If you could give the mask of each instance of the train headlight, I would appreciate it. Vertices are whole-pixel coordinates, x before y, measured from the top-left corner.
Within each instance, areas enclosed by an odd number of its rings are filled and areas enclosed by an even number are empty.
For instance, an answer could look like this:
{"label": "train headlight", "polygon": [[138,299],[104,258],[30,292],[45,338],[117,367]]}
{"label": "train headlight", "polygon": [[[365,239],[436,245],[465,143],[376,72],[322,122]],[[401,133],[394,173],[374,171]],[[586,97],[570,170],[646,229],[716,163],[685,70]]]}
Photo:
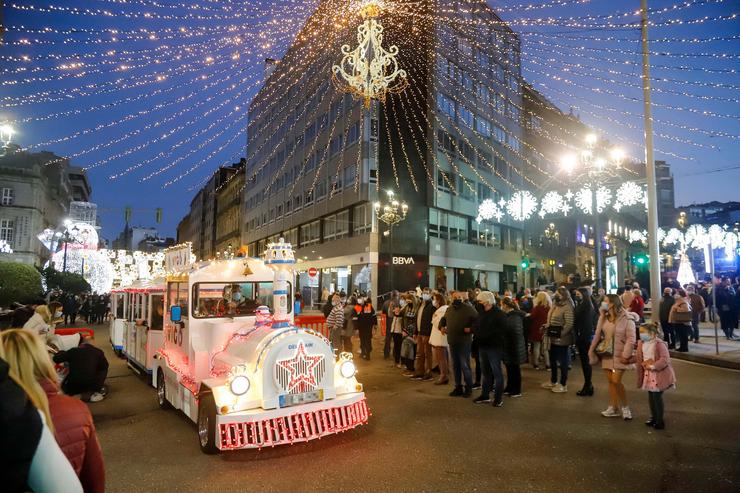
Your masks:
{"label": "train headlight", "polygon": [[250,381],[246,376],[242,375],[235,376],[230,382],[229,387],[233,394],[239,396],[243,395],[249,391],[250,385]]}
{"label": "train headlight", "polygon": [[341,363],[339,368],[340,374],[343,378],[348,379],[353,377],[356,373],[356,367],[353,361],[348,360]]}

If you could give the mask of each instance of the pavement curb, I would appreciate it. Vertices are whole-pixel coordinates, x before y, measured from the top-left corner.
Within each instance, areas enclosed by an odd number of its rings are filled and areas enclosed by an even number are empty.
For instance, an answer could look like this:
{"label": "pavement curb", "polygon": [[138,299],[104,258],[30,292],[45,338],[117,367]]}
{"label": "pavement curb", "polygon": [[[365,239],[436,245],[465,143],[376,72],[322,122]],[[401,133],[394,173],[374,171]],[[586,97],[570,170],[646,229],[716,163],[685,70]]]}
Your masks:
{"label": "pavement curb", "polygon": [[682,360],[718,367],[737,370],[740,370],[740,362],[723,359],[719,356],[708,356],[670,350],[669,352],[672,359]]}

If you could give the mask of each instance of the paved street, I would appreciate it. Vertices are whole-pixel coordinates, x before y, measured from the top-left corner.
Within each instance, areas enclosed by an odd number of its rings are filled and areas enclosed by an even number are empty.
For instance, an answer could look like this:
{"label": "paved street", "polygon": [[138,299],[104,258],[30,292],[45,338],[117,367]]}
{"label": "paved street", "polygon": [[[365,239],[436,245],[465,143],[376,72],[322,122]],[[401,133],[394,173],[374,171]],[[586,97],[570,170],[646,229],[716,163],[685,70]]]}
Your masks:
{"label": "paved street", "polygon": [[474,405],[468,400],[447,397],[448,388],[407,380],[379,357],[369,363],[360,360],[360,379],[365,385],[372,414],[369,426],[308,444],[207,456],[200,453],[194,425],[178,412],[158,410],[153,389],[108,350],[106,328],[96,327],[97,343],[106,348],[111,364],[108,399],[91,405],[106,460],[108,492],[169,491],[371,491],[418,492],[519,491],[659,491],[736,491],[740,480],[740,372],[675,361],[679,389],[666,394],[666,431],[655,432],[642,425],[647,413],[647,395],[634,389],[631,377],[628,392],[635,414],[634,422],[600,417],[607,399],[603,377],[596,375],[597,395],[590,399],[575,396],[583,378],[576,366],[568,395],[556,395],[538,388],[546,373],[524,370],[525,397],[517,400],[506,399],[504,408]]}

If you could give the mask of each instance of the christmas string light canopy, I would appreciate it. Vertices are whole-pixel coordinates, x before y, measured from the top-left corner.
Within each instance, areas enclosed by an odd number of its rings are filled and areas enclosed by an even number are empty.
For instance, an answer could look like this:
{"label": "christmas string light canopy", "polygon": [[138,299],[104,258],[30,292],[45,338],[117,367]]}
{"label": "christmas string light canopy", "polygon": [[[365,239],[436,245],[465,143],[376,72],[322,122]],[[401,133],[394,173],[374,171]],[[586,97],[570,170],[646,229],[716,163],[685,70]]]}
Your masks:
{"label": "christmas string light canopy", "polygon": [[340,64],[332,67],[332,80],[340,91],[347,92],[364,101],[365,108],[369,108],[371,100],[385,101],[386,93],[398,93],[402,91],[408,86],[407,72],[399,67],[397,57],[399,50],[396,45],[391,45],[387,50],[382,46],[384,28],[378,19],[383,10],[380,2],[376,1],[362,2],[359,13],[364,22],[357,28],[357,38],[358,44],[353,50],[348,44],[341,47],[343,57]]}

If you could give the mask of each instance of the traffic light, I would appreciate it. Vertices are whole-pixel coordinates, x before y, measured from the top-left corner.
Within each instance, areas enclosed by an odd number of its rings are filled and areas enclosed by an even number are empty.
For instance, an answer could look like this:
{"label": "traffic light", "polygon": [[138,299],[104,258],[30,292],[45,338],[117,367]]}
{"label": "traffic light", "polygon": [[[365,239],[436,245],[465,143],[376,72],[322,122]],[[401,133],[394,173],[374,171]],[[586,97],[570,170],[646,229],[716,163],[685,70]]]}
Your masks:
{"label": "traffic light", "polygon": [[528,269],[530,265],[530,262],[528,258],[526,257],[522,257],[522,259],[520,263],[521,268],[524,270]]}
{"label": "traffic light", "polygon": [[633,256],[633,263],[638,266],[644,266],[648,264],[649,260],[648,256],[644,253],[640,253]]}

